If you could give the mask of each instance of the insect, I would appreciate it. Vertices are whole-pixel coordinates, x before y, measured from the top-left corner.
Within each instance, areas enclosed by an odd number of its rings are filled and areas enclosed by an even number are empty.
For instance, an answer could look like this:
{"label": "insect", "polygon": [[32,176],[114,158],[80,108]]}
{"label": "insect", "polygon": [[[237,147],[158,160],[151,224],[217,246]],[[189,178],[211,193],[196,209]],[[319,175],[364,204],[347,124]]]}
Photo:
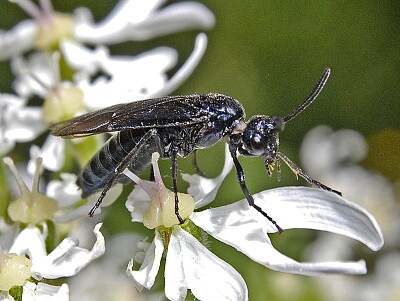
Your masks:
{"label": "insect", "polygon": [[216,93],[200,95],[196,94],[185,96],[169,96],[123,104],[119,104],[51,125],[51,134],[67,138],[71,138],[118,131],[87,164],[78,178],[77,183],[83,191],[82,196],[86,197],[102,189],[100,197],[89,213],[91,217],[101,203],[107,192],[115,183],[126,183],[129,179],[122,173],[126,168],[139,175],[151,162],[152,152],[158,152],[162,158],[170,158],[172,163],[172,177],[175,196],[175,213],[180,223],[184,223],[179,214],[178,184],[177,186],[178,168],[177,158],[195,154],[196,150],[211,147],[219,141],[223,141],[229,144],[229,149],[236,169],[238,182],[249,204],[275,225],[280,232],[282,231],[278,224],[256,204],[245,183],[245,175],[238,158],[238,154],[248,156],[264,158],[267,172],[270,176],[276,165],[279,174],[280,172],[280,160],[286,163],[294,173],[320,188],[340,194],[336,191],[313,179],[305,173],[285,155],[279,151],[279,132],[283,131],[285,124],[295,117],[314,101],[322,89],[330,74],[331,69],[327,68],[311,93],[294,111],[285,117],[257,115],[245,122],[245,113],[242,104],[232,97]]}

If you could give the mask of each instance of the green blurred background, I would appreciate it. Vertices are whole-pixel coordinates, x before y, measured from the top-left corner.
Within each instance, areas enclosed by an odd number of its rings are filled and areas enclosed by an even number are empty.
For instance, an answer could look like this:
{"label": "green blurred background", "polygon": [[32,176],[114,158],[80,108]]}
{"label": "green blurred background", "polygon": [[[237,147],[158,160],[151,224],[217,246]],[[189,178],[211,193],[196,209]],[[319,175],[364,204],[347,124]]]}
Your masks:
{"label": "green blurred background", "polygon": [[[364,165],[389,177],[394,182],[400,179],[400,167],[398,155],[400,150],[399,118],[400,110],[400,1],[275,1],[240,1],[236,0],[214,1],[202,1],[214,12],[217,22],[215,28],[208,33],[209,43],[205,57],[191,77],[175,94],[220,92],[234,97],[244,104],[247,114],[285,115],[292,111],[309,93],[326,67],[332,68],[332,75],[317,101],[297,118],[290,122],[281,136],[281,150],[299,164],[299,147],[304,136],[312,128],[320,124],[326,124],[335,129],[351,128],[360,132],[369,139],[370,151]],[[234,266],[244,277],[249,287],[251,300],[283,300],[287,298],[279,294],[279,273],[270,272],[230,248],[213,241],[212,247],[215,252]],[[148,42],[128,43],[111,47],[113,53],[135,54],[163,44],[179,50],[181,64],[192,51],[196,32],[185,32],[163,37]],[[282,181],[278,183],[275,177],[269,179],[264,169],[262,159],[243,159],[243,163],[250,191],[256,192],[267,188],[296,183],[294,175],[284,167]],[[74,7],[83,6],[89,7],[98,21],[115,6],[116,1],[59,1],[52,1],[56,10],[70,12]],[[216,175],[222,166],[223,144],[221,146],[199,153],[200,166],[211,176]],[[290,233],[274,239],[284,253],[301,258],[298,254],[311,234],[294,235]],[[1,18],[0,29],[10,28],[26,16],[20,9],[3,0],[0,3]],[[237,180],[232,172],[225,182],[214,206],[243,198],[238,185],[231,185]],[[112,213],[108,221],[111,233],[131,228],[128,215],[121,203]],[[319,300],[322,295],[312,285],[312,279],[298,276],[289,276],[290,281],[301,281],[302,285],[297,300]],[[1,62],[0,67],[1,75],[0,92],[10,92],[11,74],[7,63]],[[191,173],[190,160],[180,160],[181,169]],[[114,215],[125,215],[126,224],[116,224]],[[163,162],[165,172],[169,171],[169,162]]]}

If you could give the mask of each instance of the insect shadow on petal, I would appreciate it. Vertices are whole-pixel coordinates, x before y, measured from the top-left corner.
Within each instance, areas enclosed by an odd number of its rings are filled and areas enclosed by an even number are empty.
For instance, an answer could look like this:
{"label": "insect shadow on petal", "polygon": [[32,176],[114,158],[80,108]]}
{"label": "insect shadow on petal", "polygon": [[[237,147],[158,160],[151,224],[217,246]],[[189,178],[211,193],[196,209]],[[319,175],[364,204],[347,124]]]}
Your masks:
{"label": "insect shadow on petal", "polygon": [[[182,96],[169,96],[115,105],[51,125],[51,134],[65,138],[73,138],[103,133],[116,132],[87,164],[78,178],[77,183],[82,190],[82,196],[86,197],[102,189],[102,193],[89,213],[90,217],[101,204],[107,192],[115,183],[125,183],[130,180],[122,173],[127,168],[138,176],[151,162],[152,152],[158,152],[162,158],[171,158],[173,187],[175,195],[175,213],[180,224],[184,222],[179,213],[179,205],[177,179],[178,175],[177,157],[185,157],[199,149],[210,147],[220,141],[227,142],[236,169],[238,181],[248,203],[275,225],[279,232],[283,231],[276,221],[260,208],[255,202],[245,183],[245,174],[238,159],[238,155],[264,158],[267,172],[270,176],[275,166],[280,174],[280,160],[286,163],[293,172],[311,184],[328,191],[340,193],[311,178],[286,156],[278,150],[279,144],[279,133],[283,130],[286,123],[295,117],[313,102],[320,93],[330,74],[330,69],[327,67],[311,93],[296,109],[285,117],[276,116],[254,115],[246,122],[244,108],[240,102],[229,96],[217,93],[197,94]],[[196,165],[194,170],[199,170]]]}

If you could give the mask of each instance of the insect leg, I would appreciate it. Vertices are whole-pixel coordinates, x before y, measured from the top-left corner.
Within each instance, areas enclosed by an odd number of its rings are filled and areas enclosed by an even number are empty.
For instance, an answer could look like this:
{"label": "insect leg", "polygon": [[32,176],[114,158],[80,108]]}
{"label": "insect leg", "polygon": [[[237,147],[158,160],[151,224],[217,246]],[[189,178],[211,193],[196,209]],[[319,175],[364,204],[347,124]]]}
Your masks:
{"label": "insect leg", "polygon": [[277,152],[277,156],[285,162],[286,164],[292,171],[297,177],[299,176],[305,179],[308,183],[313,184],[321,189],[333,192],[339,195],[342,195],[342,193],[338,191],[334,190],[327,186],[313,179],[299,168],[299,167],[286,156],[282,153],[281,152]]}
{"label": "insect leg", "polygon": [[229,148],[237,173],[238,181],[243,192],[250,206],[254,208],[270,221],[277,229],[279,233],[283,233],[283,229],[278,225],[276,221],[272,218],[257,205],[255,204],[253,196],[250,193],[245,183],[245,175],[243,169],[238,160],[236,152],[237,148],[234,144],[229,144]]}
{"label": "insect leg", "polygon": [[192,159],[192,163],[195,173],[200,176],[205,177],[206,177],[205,173],[199,168],[197,161],[197,150],[195,150],[197,149],[193,150],[192,155],[193,155]]}
{"label": "insect leg", "polygon": [[173,186],[175,198],[175,214],[180,224],[182,224],[184,221],[180,215],[179,212],[179,207],[178,188],[177,182],[178,170],[177,150],[175,143],[173,143],[172,148],[171,163],[172,161],[172,174]]}
{"label": "insect leg", "polygon": [[129,165],[134,157],[146,143],[150,138],[157,134],[157,129],[151,129],[142,136],[142,137],[133,149],[129,151],[122,161],[118,164],[114,171],[113,175],[108,181],[105,185],[102,192],[99,197],[97,201],[88,214],[92,218],[95,212],[100,206],[109,189],[112,187],[113,183],[116,179]]}

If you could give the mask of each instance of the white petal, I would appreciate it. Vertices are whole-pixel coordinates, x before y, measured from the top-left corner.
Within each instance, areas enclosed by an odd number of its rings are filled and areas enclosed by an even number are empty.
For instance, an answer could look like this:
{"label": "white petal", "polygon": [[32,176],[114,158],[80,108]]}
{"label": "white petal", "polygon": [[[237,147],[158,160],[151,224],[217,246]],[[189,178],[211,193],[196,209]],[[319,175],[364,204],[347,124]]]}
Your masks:
{"label": "white petal", "polygon": [[[86,204],[76,208],[73,205],[71,209],[65,211],[62,216],[57,216],[53,219],[59,223],[63,223],[75,220],[84,217],[86,217],[97,201],[102,191],[99,191],[89,196]],[[117,184],[112,186],[105,196],[101,205],[95,212],[95,216],[96,215],[101,213],[101,208],[104,207],[109,206],[114,203],[122,192],[122,184]]]}
{"label": "white petal", "polygon": [[9,59],[12,57],[20,55],[24,52],[32,48],[33,42],[37,32],[38,26],[36,22],[32,20],[26,20],[21,22],[9,31],[0,31],[0,61],[3,60]]}
{"label": "white petal", "polygon": [[189,183],[188,193],[193,196],[196,202],[196,208],[200,208],[208,204],[214,200],[220,186],[225,178],[231,170],[233,166],[233,161],[230,155],[229,148],[228,144],[226,144],[225,151],[225,160],[223,169],[220,175],[213,179],[206,178],[195,174],[193,175],[186,174],[182,174],[182,178]]}
{"label": "white petal", "polygon": [[319,189],[304,187],[283,187],[264,191],[255,195],[254,196],[256,203],[276,221],[283,229],[300,228],[304,228],[327,231],[344,235],[357,240],[365,244],[371,249],[375,251],[379,250],[383,245],[383,237],[380,229],[374,217],[361,207],[336,194]]}
{"label": "white petal", "polygon": [[69,289],[68,285],[64,283],[60,286],[54,286],[43,283],[36,284],[31,282],[27,282],[23,287],[23,291],[22,298],[24,301],[28,300],[37,301],[69,301]]}
{"label": "white petal", "polygon": [[109,56],[99,61],[100,64],[103,70],[112,76],[116,77],[125,82],[129,82],[129,79],[123,77],[127,76],[133,76],[139,80],[139,76],[146,77],[150,74],[158,74],[163,73],[175,66],[177,59],[177,54],[174,49],[166,47],[158,47],[133,57],[129,56]]}
{"label": "white petal", "polygon": [[16,237],[18,232],[16,231],[19,231],[17,223],[14,223],[10,224],[10,223],[5,221],[5,220],[2,216],[0,219],[0,234],[1,232],[0,239],[0,245],[3,250],[8,250],[11,246],[13,244],[14,240]]}
{"label": "white petal", "polygon": [[[87,50],[80,46],[75,45],[71,43],[64,43],[65,52],[70,54],[68,59],[71,64],[83,69],[77,78],[79,88],[84,92],[84,101],[86,106],[92,109],[96,109],[112,105],[117,103],[131,102],[135,100],[148,98],[159,93],[163,90],[168,80],[167,71],[174,67],[177,61],[177,52],[173,49],[165,47],[160,47],[136,56],[110,56],[107,51]],[[110,76],[100,76],[93,80],[89,76],[95,71],[100,71]],[[76,52],[83,52],[85,58],[83,63],[78,55],[70,55]],[[171,84],[180,83],[182,79],[171,79]]]}
{"label": "white petal", "polygon": [[6,139],[5,138],[2,131],[0,129],[0,156],[4,156],[11,151],[14,147],[16,143],[13,141]]}
{"label": "white petal", "polygon": [[140,40],[147,40],[159,36],[187,30],[196,29],[206,30],[212,28],[215,23],[215,18],[211,11],[201,4],[193,2],[185,2],[167,6],[158,10],[155,9],[164,1],[125,1],[120,2],[105,20],[97,24],[93,24],[91,16],[89,16],[87,11],[78,11],[77,25],[75,29],[75,36],[79,39],[86,42],[98,44],[111,44],[123,42],[129,40],[139,41]]}
{"label": "white petal", "polygon": [[66,40],[61,43],[61,49],[66,60],[70,66],[78,70],[83,70],[91,74],[96,72],[99,67],[99,63],[104,57],[108,56],[108,48],[101,46],[93,50],[82,45],[74,41]]}
{"label": "white petal", "polygon": [[200,33],[196,38],[194,49],[192,53],[186,61],[182,66],[164,85],[160,90],[148,95],[148,98],[153,97],[157,97],[167,95],[171,93],[177,89],[193,72],[199,63],[205,52],[207,45],[207,37],[204,33]]}
{"label": "white petal", "polygon": [[247,287],[241,275],[228,264],[220,259],[205,247],[194,237],[179,227],[174,227],[173,232],[171,236],[166,259],[165,274],[165,291],[166,297],[170,300],[184,300],[189,288],[195,297],[200,300],[247,300],[248,296]]}
{"label": "white petal", "polygon": [[45,126],[42,120],[42,116],[41,109],[36,107],[27,107],[23,108],[20,108],[18,113],[14,115],[14,119],[9,120],[8,130],[6,134],[7,139],[11,139],[20,142],[24,142],[32,140],[42,133],[46,127]]}
{"label": "white petal", "polygon": [[0,94],[0,107],[2,114],[2,123],[0,127],[0,132],[1,144],[9,145],[7,146],[10,147],[16,142],[26,142],[32,140],[42,133],[46,128],[42,120],[41,108],[37,107],[25,107],[25,100],[16,96],[9,94]]}
{"label": "white petal", "polygon": [[29,226],[20,232],[14,241],[12,246],[9,251],[9,253],[15,253],[19,255],[25,254],[29,256],[30,259],[37,258],[42,258],[46,255],[45,244],[45,240],[47,236],[47,228],[45,227],[42,233],[37,227]]}
{"label": "white petal", "polygon": [[148,194],[141,188],[140,188],[137,184],[128,197],[126,202],[125,205],[131,214],[132,219],[131,220],[132,222],[136,222],[143,223],[143,219],[144,215],[147,211],[149,208],[150,204],[150,200]]}
{"label": "white petal", "polygon": [[81,199],[81,193],[76,183],[77,176],[73,174],[64,173],[60,174],[61,181],[57,180],[53,180],[48,183],[46,189],[46,195],[58,201],[58,208],[67,208],[73,205]]}
{"label": "white petal", "polygon": [[14,88],[17,92],[17,94],[27,98],[31,97],[32,95],[36,95],[44,99],[48,94],[49,90],[58,86],[58,74],[55,74],[54,69],[54,59],[49,53],[43,52],[35,52],[25,57],[16,57],[11,62],[12,71],[16,75],[16,79],[13,84]]}
{"label": "white petal", "polygon": [[[254,195],[255,200],[270,216],[274,218],[283,229],[298,228],[307,228],[330,231],[348,236],[358,240],[375,250],[382,246],[383,240],[379,228],[373,218],[363,209],[343,199],[335,194],[315,189],[302,187],[272,189]],[[299,263],[291,259],[274,249],[267,235],[268,232],[275,232],[276,230],[267,220],[247,204],[247,201],[243,200],[230,205],[194,213],[191,218],[194,223],[219,240],[231,245],[257,262],[275,270],[300,274],[311,275],[321,273],[352,273],[357,274],[366,272],[365,262],[347,262]],[[346,219],[350,219],[350,223],[345,221]],[[313,207],[319,205],[318,209]]]}
{"label": "white petal", "polygon": [[56,136],[49,135],[44,143],[40,149],[37,145],[32,145],[30,149],[30,154],[31,158],[29,162],[27,168],[29,173],[34,173],[36,166],[36,159],[41,156],[42,160],[42,166],[46,169],[52,171],[59,171],[64,164],[64,159],[65,141],[59,137],[54,137]]}
{"label": "white petal", "polygon": [[156,37],[194,29],[205,30],[211,29],[215,24],[215,18],[211,11],[202,4],[194,2],[183,2],[167,6],[160,10],[151,14],[148,18],[139,23],[135,24],[130,23],[123,32],[125,34],[120,37],[125,39],[128,37],[132,40],[138,41],[151,39]]}
{"label": "white petal", "polygon": [[138,291],[141,291],[143,287],[149,289],[153,286],[154,282],[159,270],[161,259],[164,249],[163,242],[157,230],[155,237],[151,245],[147,251],[143,262],[139,270],[137,271],[132,270],[133,266],[133,258],[129,263],[126,273],[134,282],[135,286]]}
{"label": "white petal", "polygon": [[125,30],[129,23],[139,22],[148,16],[150,12],[159,6],[164,1],[157,0],[137,1],[121,0],[105,19],[97,24],[94,24],[90,10],[83,8],[75,9],[76,21],[75,34],[76,38],[89,42],[99,43],[103,44],[108,43],[114,39],[113,36],[117,35]]}
{"label": "white petal", "polygon": [[97,224],[94,230],[96,237],[96,241],[91,251],[76,246],[78,245],[77,241],[67,238],[62,241],[50,254],[43,258],[32,258],[33,264],[32,271],[36,276],[38,278],[42,277],[50,279],[72,276],[76,274],[92,261],[102,255],[105,250],[105,245],[104,238],[100,231],[101,224]]}
{"label": "white petal", "polygon": [[273,247],[271,242],[266,233],[263,223],[259,223],[252,210],[248,207],[247,202],[242,201],[229,206],[229,212],[224,212],[218,208],[206,210],[202,212],[194,213],[191,218],[193,222],[214,237],[221,241],[234,247],[239,251],[243,253],[256,262],[276,271],[307,275],[314,275],[320,273],[337,273],[364,274],[366,270],[365,262],[361,261],[357,262],[349,262],[345,263],[337,262],[309,263],[300,263],[282,254]]}

